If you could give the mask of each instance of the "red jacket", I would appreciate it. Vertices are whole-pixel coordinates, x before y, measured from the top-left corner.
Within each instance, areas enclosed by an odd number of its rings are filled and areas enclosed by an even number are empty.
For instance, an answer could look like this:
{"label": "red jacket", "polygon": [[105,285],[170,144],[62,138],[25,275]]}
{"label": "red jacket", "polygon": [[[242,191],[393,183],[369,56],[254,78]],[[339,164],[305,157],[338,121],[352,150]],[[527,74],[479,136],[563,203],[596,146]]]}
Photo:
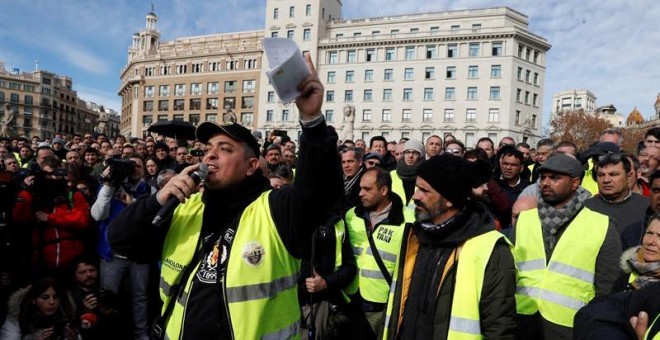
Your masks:
{"label": "red jacket", "polygon": [[[69,194],[71,204],[67,201],[63,201],[56,204],[52,211],[44,211],[48,216],[48,221],[41,223],[36,222],[35,214],[37,211],[33,209],[33,197],[29,191],[23,190],[19,193],[13,212],[13,220],[32,228],[33,265],[39,265],[41,260],[47,268],[61,268],[66,266],[77,256],[84,252],[84,244],[82,240],[82,232],[90,226],[90,207],[83,194],[77,191]],[[41,253],[43,258],[39,259]]]}

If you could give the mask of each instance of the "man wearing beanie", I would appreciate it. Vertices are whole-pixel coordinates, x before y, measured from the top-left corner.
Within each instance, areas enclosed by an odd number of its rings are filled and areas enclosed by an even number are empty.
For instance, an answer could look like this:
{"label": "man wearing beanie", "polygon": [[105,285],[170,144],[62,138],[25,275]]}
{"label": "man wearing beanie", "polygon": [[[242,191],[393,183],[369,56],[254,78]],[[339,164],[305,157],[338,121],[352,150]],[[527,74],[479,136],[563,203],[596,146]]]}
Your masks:
{"label": "man wearing beanie", "polygon": [[409,204],[415,190],[415,182],[416,176],[415,174],[419,166],[425,159],[425,147],[419,140],[411,139],[404,143],[403,150],[401,159],[397,163],[396,169],[391,172],[392,182],[392,191],[399,196],[405,205]]}
{"label": "man wearing beanie", "polygon": [[504,236],[495,230],[495,221],[485,207],[478,202],[469,199],[472,188],[481,184],[483,168],[490,170],[489,162],[481,160],[470,162],[449,153],[430,158],[417,169],[416,190],[412,198],[415,204],[415,222],[406,226],[403,242],[388,303],[385,339],[426,339],[481,338],[514,339],[516,326],[515,297],[516,273],[512,254]]}
{"label": "man wearing beanie", "polygon": [[565,154],[557,154],[547,159],[539,168],[539,191],[538,208],[522,211],[512,232],[512,240],[515,244],[513,252],[518,272],[516,297],[519,326],[519,339],[571,339],[574,315],[594,297],[609,295],[619,273],[618,262],[621,252],[621,244],[614,222],[607,216],[594,211],[584,205],[591,194],[580,186],[580,179],[584,170],[579,161]]}

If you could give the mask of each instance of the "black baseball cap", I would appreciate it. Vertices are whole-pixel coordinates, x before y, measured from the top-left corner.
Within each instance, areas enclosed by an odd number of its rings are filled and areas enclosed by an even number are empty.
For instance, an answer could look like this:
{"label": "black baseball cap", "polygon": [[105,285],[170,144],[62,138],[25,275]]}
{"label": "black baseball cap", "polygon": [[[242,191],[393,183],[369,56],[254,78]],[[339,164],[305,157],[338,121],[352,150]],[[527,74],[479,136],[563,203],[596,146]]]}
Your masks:
{"label": "black baseball cap", "polygon": [[208,144],[208,140],[213,136],[217,134],[224,134],[236,141],[244,142],[253,150],[254,154],[258,157],[260,153],[259,151],[260,147],[255,137],[253,136],[251,131],[238,123],[228,123],[218,124],[211,122],[203,122],[196,130],[196,136],[199,141],[205,144]]}

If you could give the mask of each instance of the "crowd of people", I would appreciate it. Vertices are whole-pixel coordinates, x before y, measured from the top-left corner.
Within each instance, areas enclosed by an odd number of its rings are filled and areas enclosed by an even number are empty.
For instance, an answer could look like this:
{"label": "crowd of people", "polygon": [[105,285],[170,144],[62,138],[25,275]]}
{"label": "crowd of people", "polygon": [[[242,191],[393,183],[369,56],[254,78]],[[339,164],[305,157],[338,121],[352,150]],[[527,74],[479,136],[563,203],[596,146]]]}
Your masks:
{"label": "crowd of people", "polygon": [[[296,100],[303,134],[299,143],[273,133],[261,142],[241,124],[201,123],[192,142],[160,136],[128,139],[89,133],[64,135],[41,141],[38,137],[0,138],[0,210],[0,298],[1,339],[339,339],[536,339],[654,338],[660,334],[660,187],[660,128],[650,129],[636,152],[623,152],[621,132],[609,128],[586,150],[579,150],[572,142],[543,139],[533,146],[506,136],[497,143],[486,137],[469,146],[451,135],[393,141],[377,135],[368,140],[340,141],[319,113],[324,91],[308,58],[311,74],[300,86],[301,96]],[[171,199],[181,202],[173,211],[159,212]],[[157,212],[164,223],[153,223]]]}

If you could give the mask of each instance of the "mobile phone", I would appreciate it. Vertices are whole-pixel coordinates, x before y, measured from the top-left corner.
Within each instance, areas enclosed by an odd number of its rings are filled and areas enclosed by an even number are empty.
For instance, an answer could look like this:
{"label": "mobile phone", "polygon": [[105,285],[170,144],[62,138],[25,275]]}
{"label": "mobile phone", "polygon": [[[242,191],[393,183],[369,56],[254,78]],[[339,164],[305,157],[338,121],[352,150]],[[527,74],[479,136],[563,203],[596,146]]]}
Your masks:
{"label": "mobile phone", "polygon": [[58,169],[54,169],[53,175],[62,177],[66,177],[68,174],[68,170],[65,168],[56,168]]}
{"label": "mobile phone", "polygon": [[201,150],[194,149],[190,151],[190,155],[196,157],[200,157],[204,156],[204,152],[205,151]]}
{"label": "mobile phone", "polygon": [[287,136],[287,131],[283,130],[274,130],[273,133],[274,136],[278,136],[282,137],[283,136]]}

